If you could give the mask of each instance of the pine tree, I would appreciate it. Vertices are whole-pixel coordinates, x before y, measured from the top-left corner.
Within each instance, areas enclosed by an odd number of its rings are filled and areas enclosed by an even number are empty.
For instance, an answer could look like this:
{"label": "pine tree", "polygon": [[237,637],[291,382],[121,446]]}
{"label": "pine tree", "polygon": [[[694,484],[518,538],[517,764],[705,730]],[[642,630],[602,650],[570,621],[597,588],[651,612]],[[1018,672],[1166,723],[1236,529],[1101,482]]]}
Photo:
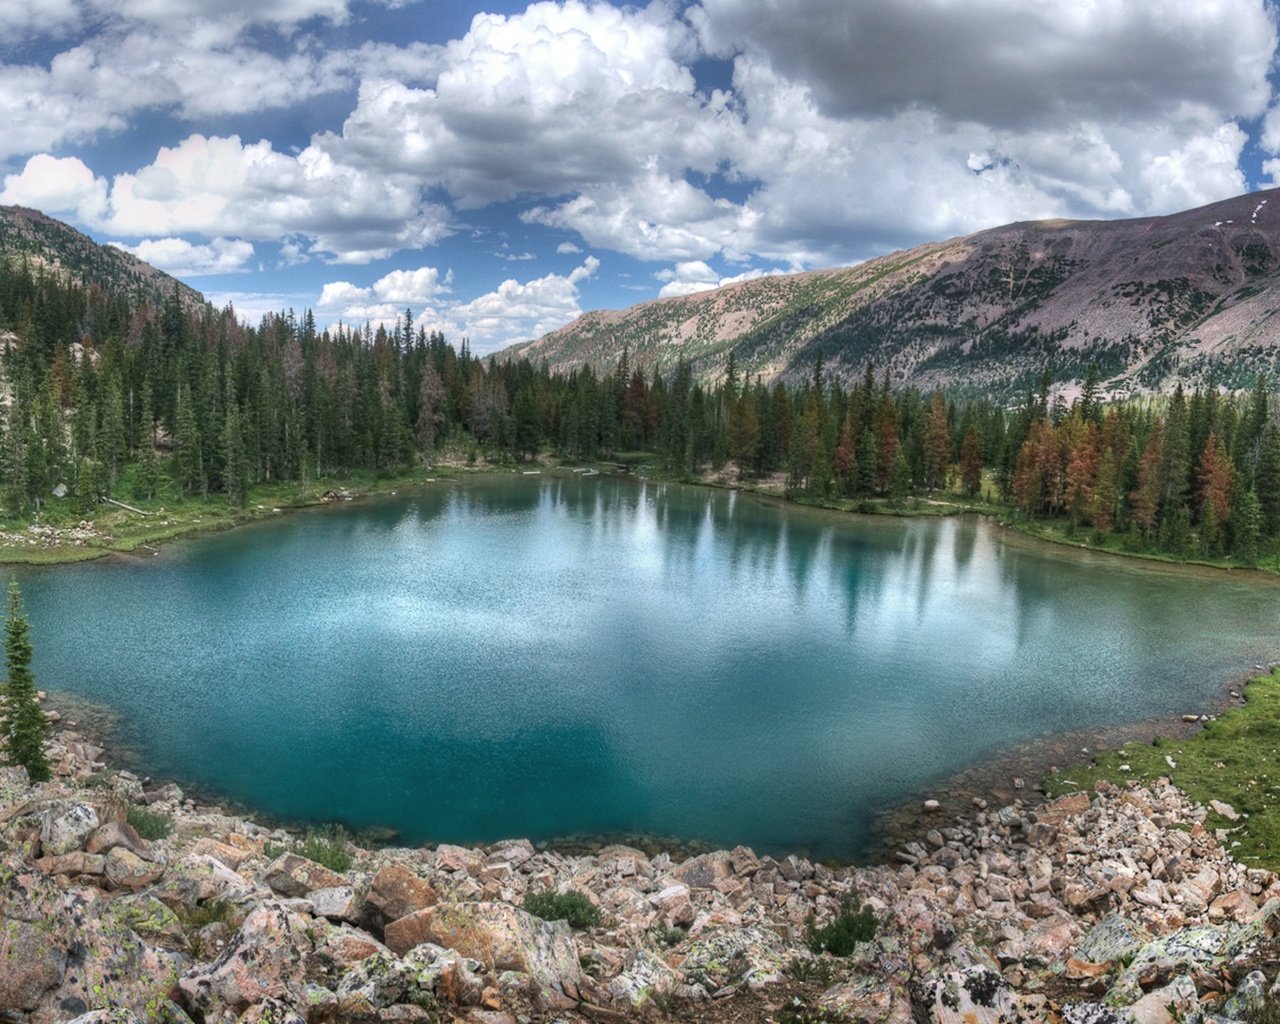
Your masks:
{"label": "pine tree", "polygon": [[963,490],[966,496],[971,498],[976,497],[981,488],[982,464],[979,439],[975,427],[971,425],[965,434],[962,443],[960,457],[960,471]]}
{"label": "pine tree", "polygon": [[1252,489],[1242,493],[1231,518],[1235,524],[1234,537],[1234,555],[1247,566],[1257,565],[1262,521],[1262,512],[1258,497]]}
{"label": "pine tree", "polygon": [[932,490],[945,487],[951,456],[951,437],[948,423],[946,402],[940,389],[935,389],[929,410],[924,439],[926,466],[926,486]]}
{"label": "pine tree", "polygon": [[8,678],[5,688],[6,701],[0,719],[0,738],[10,763],[25,767],[32,781],[44,781],[50,779],[50,769],[43,747],[47,723],[38,702],[38,696],[30,666],[33,652],[29,625],[23,613],[21,594],[17,580],[12,578],[9,589],[9,606],[5,629]]}

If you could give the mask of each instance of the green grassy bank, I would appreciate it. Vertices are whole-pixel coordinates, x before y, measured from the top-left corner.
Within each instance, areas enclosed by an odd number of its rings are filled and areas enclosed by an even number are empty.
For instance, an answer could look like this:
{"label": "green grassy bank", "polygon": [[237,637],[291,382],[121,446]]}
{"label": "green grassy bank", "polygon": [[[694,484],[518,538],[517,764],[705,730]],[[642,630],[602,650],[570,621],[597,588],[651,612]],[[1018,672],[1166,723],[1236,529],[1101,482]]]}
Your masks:
{"label": "green grassy bank", "polygon": [[1207,828],[1227,830],[1225,845],[1239,863],[1280,870],[1280,668],[1249,681],[1244,691],[1245,703],[1227,710],[1196,734],[1180,740],[1157,737],[1153,743],[1131,743],[1096,757],[1093,764],[1066,770],[1045,780],[1045,790],[1052,796],[1091,788],[1100,778],[1119,785],[1135,780],[1147,782],[1166,777],[1194,800],[1208,807],[1215,800],[1228,805],[1239,816],[1237,821],[1211,809],[1205,824]]}

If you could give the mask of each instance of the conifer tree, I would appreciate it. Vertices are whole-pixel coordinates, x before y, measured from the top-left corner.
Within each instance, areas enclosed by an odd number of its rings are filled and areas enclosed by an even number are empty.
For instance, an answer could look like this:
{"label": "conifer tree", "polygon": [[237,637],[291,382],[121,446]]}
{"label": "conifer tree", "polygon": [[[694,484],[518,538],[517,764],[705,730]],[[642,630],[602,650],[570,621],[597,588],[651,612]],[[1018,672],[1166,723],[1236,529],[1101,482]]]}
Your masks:
{"label": "conifer tree", "polygon": [[0,738],[10,763],[25,767],[32,781],[44,781],[50,779],[50,770],[43,746],[47,723],[38,702],[38,696],[30,666],[33,651],[30,636],[30,627],[23,613],[21,594],[17,580],[12,578],[9,588],[9,605],[5,628],[5,642],[8,677],[4,692],[6,699],[0,718]]}

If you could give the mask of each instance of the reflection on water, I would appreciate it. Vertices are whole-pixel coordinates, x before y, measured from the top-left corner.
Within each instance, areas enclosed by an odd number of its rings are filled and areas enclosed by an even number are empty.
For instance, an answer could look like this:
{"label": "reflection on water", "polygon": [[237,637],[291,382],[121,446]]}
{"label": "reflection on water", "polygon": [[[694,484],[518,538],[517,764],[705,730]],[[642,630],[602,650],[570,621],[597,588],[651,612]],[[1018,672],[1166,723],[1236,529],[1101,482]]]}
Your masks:
{"label": "reflection on water", "polygon": [[407,840],[476,841],[512,835],[647,832],[842,858],[862,850],[877,810],[998,749],[1045,733],[1200,708],[1222,678],[1275,656],[1279,590],[1261,578],[1174,570],[1037,545],[973,519],[868,519],[787,507],[728,492],[600,477],[475,480],[312,513],[170,547],[158,558],[23,572],[41,683],[117,707],[148,771],[186,778],[278,815],[397,828]]}

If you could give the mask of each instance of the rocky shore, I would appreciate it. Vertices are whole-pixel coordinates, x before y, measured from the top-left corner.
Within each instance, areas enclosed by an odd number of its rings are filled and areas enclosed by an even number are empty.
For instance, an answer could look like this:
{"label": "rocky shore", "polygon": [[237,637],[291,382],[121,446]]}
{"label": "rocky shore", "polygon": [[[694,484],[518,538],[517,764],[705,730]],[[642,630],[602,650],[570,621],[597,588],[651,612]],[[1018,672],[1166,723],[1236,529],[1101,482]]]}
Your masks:
{"label": "rocky shore", "polygon": [[[539,849],[521,839],[481,848],[345,848],[351,865],[340,872],[300,855],[299,837],[190,800],[173,784],[150,788],[130,771],[108,768],[101,749],[67,727],[48,742],[55,778],[33,787],[22,769],[0,768],[0,1020],[28,1022],[215,1022],[464,1021],[472,1024],[653,1020],[987,1024],[1028,1020],[1077,1024],[1246,1021],[1268,1001],[1280,967],[1280,882],[1270,872],[1238,866],[1203,824],[1205,813],[1170,785],[1074,794],[1043,805],[1020,801],[944,822],[882,866],[833,868],[792,856],[778,861],[741,847],[680,860],[618,844],[581,855]],[[844,957],[810,951],[810,930],[835,920],[851,895],[875,914],[875,935]],[[577,930],[523,910],[527,896],[547,891],[580,892],[599,910],[599,924]],[[131,807],[172,826],[166,837],[146,840],[129,823]]]}

